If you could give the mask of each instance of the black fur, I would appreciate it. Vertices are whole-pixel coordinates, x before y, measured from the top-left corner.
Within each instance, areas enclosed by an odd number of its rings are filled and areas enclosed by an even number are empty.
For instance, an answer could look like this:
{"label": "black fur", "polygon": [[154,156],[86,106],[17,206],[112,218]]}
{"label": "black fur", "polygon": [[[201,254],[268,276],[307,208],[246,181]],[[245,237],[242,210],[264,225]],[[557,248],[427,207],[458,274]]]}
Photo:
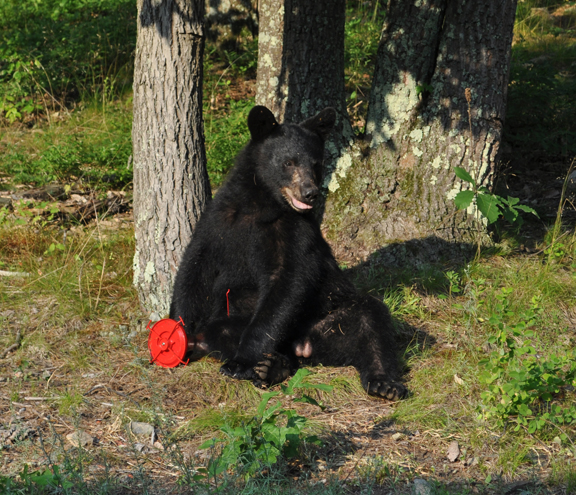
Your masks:
{"label": "black fur", "polygon": [[[210,353],[217,354],[225,363],[220,370],[226,375],[270,383],[284,378],[297,367],[300,357],[307,363],[334,366],[354,365],[359,371],[363,385],[369,393],[393,399],[404,397],[406,390],[397,380],[398,370],[389,311],[380,301],[368,296],[361,296],[339,268],[312,212],[311,206],[318,193],[325,139],[334,125],[336,114],[330,107],[299,125],[278,124],[268,108],[257,106],[249,113],[248,122],[252,139],[239,155],[235,166],[196,226],[192,240],[185,252],[176,278],[170,316],[175,319],[182,317],[187,333],[197,341],[196,357]],[[227,313],[227,293],[229,289],[229,317]]]}

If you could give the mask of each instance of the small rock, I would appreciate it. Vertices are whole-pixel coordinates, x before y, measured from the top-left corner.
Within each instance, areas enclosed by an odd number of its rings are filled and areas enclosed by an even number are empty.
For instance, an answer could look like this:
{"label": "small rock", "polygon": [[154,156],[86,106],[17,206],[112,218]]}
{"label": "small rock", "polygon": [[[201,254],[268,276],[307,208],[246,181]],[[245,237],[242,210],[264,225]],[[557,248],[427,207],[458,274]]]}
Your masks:
{"label": "small rock", "polygon": [[415,479],[414,480],[414,491],[415,495],[431,495],[432,491],[430,484],[426,481],[423,479],[417,478]]}
{"label": "small rock", "polygon": [[67,435],[66,438],[73,446],[78,447],[85,447],[90,446],[94,444],[94,438],[90,435],[82,431],[77,431],[79,432],[74,432]]}
{"label": "small rock", "polygon": [[132,433],[138,436],[148,436],[150,439],[150,445],[154,444],[156,440],[156,435],[155,431],[154,426],[147,423],[141,422],[134,422],[134,421],[129,424],[129,428]]}
{"label": "small rock", "polygon": [[77,194],[71,194],[70,196],[70,200],[73,202],[83,204],[87,203],[88,201],[84,196]]}
{"label": "small rock", "polygon": [[478,458],[476,457],[471,457],[466,461],[466,465],[469,466],[474,466],[478,464]]}
{"label": "small rock", "polygon": [[138,422],[132,421],[129,426],[131,432],[137,435],[151,435],[154,431],[154,426],[147,423],[142,422]]}
{"label": "small rock", "polygon": [[156,441],[155,443],[154,441],[153,447],[159,450],[164,450],[164,448],[162,444],[158,441]]}
{"label": "small rock", "polygon": [[144,444],[140,443],[136,443],[135,445],[134,443],[134,447],[137,451],[141,452],[146,448]]}
{"label": "small rock", "polygon": [[395,441],[399,441],[404,438],[404,434],[399,432],[396,433],[392,435],[392,439]]}
{"label": "small rock", "polygon": [[156,322],[160,320],[161,318],[159,314],[155,312],[152,312],[150,315],[149,319],[153,322]]}
{"label": "small rock", "polygon": [[456,374],[454,374],[454,381],[459,385],[464,385],[464,381]]}
{"label": "small rock", "polygon": [[458,458],[460,454],[460,451],[459,446],[457,441],[452,441],[448,449],[447,456],[447,457],[450,462],[455,462]]}

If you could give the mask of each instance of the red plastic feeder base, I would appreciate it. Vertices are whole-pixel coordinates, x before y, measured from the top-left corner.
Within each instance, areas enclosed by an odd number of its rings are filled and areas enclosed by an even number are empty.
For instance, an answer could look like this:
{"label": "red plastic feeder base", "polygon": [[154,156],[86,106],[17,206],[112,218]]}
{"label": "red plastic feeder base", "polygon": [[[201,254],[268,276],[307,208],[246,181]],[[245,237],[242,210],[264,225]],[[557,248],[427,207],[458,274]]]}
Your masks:
{"label": "red plastic feeder base", "polygon": [[170,368],[178,366],[180,364],[186,365],[189,361],[184,362],[183,360],[188,350],[188,340],[181,317],[178,322],[171,319],[163,319],[158,321],[150,328],[151,321],[146,328],[151,332],[149,333],[148,346],[151,357],[151,362],[165,368]]}

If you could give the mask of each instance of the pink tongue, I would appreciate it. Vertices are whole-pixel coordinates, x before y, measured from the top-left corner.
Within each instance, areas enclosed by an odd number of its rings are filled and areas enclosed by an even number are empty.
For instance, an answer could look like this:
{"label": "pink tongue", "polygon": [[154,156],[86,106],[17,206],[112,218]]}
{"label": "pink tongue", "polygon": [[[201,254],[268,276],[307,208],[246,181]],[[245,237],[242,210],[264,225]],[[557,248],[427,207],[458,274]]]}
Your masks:
{"label": "pink tongue", "polygon": [[291,199],[295,207],[299,209],[310,209],[313,207],[299,201],[295,198],[291,196]]}

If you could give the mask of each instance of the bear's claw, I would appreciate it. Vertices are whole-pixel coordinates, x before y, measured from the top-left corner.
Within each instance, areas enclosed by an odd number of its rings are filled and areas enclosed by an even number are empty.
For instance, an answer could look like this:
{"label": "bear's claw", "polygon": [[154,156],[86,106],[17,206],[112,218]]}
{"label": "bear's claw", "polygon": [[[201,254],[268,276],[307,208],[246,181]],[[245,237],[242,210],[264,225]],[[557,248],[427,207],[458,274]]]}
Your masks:
{"label": "bear's claw", "polygon": [[233,360],[229,360],[221,366],[220,371],[223,375],[242,380],[251,380],[255,379],[255,373],[252,367],[243,364]]}
{"label": "bear's claw", "polygon": [[270,353],[264,355],[264,359],[257,364],[254,368],[254,371],[257,377],[254,384],[260,387],[264,385],[273,385],[282,382],[290,376],[292,369],[290,362],[286,357],[278,353]]}
{"label": "bear's claw", "polygon": [[366,381],[368,382],[364,387],[369,394],[395,401],[405,398],[407,396],[408,392],[405,386],[401,384],[382,377],[374,377]]}

